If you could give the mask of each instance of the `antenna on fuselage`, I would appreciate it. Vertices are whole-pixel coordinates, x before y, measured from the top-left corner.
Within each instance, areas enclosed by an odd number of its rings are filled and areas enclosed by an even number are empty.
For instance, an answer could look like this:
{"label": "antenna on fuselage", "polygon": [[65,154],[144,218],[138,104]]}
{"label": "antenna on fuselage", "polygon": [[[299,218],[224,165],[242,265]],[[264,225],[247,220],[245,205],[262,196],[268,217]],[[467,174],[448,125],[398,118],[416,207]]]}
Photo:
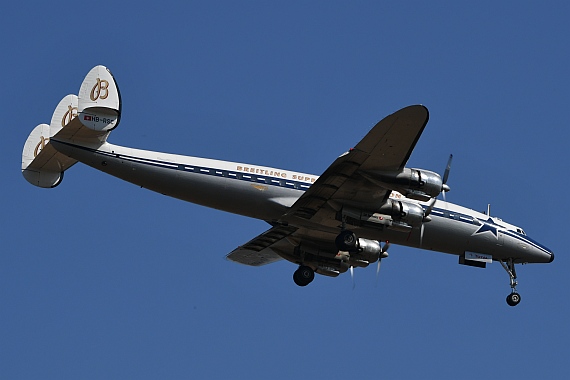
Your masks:
{"label": "antenna on fuselage", "polygon": [[488,203],[487,208],[486,215],[489,216],[490,216],[490,209],[491,205],[489,204]]}

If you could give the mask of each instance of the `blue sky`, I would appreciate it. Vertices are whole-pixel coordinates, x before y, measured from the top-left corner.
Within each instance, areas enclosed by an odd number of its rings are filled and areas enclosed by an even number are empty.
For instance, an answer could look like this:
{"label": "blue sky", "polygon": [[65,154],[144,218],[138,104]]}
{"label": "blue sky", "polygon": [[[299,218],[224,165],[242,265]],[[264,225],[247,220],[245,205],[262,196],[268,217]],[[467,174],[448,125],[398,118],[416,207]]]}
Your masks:
{"label": "blue sky", "polygon": [[[84,3],[23,1],[4,8],[0,16],[3,79],[0,94],[4,127],[1,251],[0,256],[0,377],[13,379],[190,378],[400,378],[478,379],[483,378],[567,378],[569,349],[568,258],[566,254],[568,130],[570,5],[566,2],[387,2],[169,2],[110,2]],[[553,264],[518,267],[522,304],[512,309],[504,302],[509,290],[509,278],[497,262],[483,269],[460,266],[454,256],[392,246],[376,287],[375,268],[357,269],[354,290],[348,273],[335,279],[320,276],[307,288],[298,288],[291,279],[295,266],[285,261],[260,268],[245,267],[223,260],[227,253],[267,228],[266,223],[194,205],[149,192],[79,164],[69,170],[59,188],[48,190],[31,187],[20,174],[21,149],[29,133],[37,124],[48,122],[61,97],[78,91],[84,76],[97,63],[110,67],[120,87],[123,101],[122,124],[109,136],[112,143],[147,149],[249,163],[319,174],[339,155],[358,142],[378,120],[404,106],[420,103],[430,108],[430,121],[407,165],[442,172],[450,153],[454,153],[448,200],[481,211],[490,203],[492,214],[519,226],[557,254]]]}

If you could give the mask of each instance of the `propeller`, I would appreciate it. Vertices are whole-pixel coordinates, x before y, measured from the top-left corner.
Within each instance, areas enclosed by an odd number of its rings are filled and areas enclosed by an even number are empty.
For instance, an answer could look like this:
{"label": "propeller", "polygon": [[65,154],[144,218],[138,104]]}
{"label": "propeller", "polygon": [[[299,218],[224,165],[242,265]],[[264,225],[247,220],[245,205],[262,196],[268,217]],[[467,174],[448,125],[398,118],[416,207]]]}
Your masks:
{"label": "propeller", "polygon": [[382,258],[384,258],[388,257],[388,253],[387,251],[390,246],[389,240],[388,242],[387,240],[379,255],[376,273],[376,287],[378,283],[378,281],[380,268],[381,266],[381,262]]}
{"label": "propeller", "polygon": [[446,200],[446,192],[450,191],[450,187],[447,185],[447,181],[449,176],[451,165],[453,156],[451,153],[446,167],[442,181],[442,194],[445,202]]}
{"label": "propeller", "polygon": [[[446,196],[446,192],[450,191],[450,187],[447,185],[447,181],[449,177],[450,171],[453,156],[454,155],[450,154],[444,174],[442,180],[442,185],[441,192],[443,196],[444,201],[447,203]],[[436,197],[433,197],[429,202],[425,212],[424,215],[424,220],[428,217],[431,212],[436,201]]]}
{"label": "propeller", "polygon": [[353,288],[352,286],[353,291],[355,288],[354,271],[354,267],[352,266],[350,266],[350,271],[352,282]]}

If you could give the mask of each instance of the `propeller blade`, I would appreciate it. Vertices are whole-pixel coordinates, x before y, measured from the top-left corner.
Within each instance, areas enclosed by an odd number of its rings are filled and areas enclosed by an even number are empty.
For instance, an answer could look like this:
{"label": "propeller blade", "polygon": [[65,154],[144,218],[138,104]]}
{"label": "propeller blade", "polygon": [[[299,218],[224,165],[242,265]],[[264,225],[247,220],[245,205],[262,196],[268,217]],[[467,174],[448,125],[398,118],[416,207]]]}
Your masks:
{"label": "propeller blade", "polygon": [[425,212],[424,213],[424,219],[425,219],[429,216],[432,211],[434,204],[435,206],[436,199],[435,197],[431,199],[427,207]]}
{"label": "propeller blade", "polygon": [[446,198],[446,192],[441,192],[443,193],[444,205],[446,211],[449,211],[448,206],[448,204]]}
{"label": "propeller blade", "polygon": [[[446,192],[450,191],[450,187],[446,184],[449,177],[451,166],[453,156],[454,155],[450,154],[444,174],[442,180],[442,185],[441,192],[443,196],[444,201],[447,207]],[[429,221],[428,217],[431,213],[435,204],[437,197],[432,197],[428,204],[428,206],[424,213],[424,222]]]}
{"label": "propeller blade", "polygon": [[376,277],[376,288],[378,284],[379,273],[381,265],[381,261],[383,257],[387,257],[388,254],[387,251],[390,246],[389,240],[388,242],[387,240],[383,247],[379,256],[377,264]]}
{"label": "propeller blade", "polygon": [[[452,160],[453,156],[451,153],[444,173],[443,180],[442,179],[443,184],[447,184],[447,181],[449,176]],[[449,191],[448,189],[447,191]]]}
{"label": "propeller blade", "polygon": [[350,272],[353,286],[352,288],[354,291],[355,286],[354,275],[354,267],[352,266],[350,266]]}
{"label": "propeller blade", "polygon": [[376,273],[376,282],[375,286],[377,287],[378,283],[380,267],[381,265],[381,258],[379,258],[378,261]]}
{"label": "propeller blade", "polygon": [[445,207],[447,210],[447,207],[446,192],[450,191],[450,187],[447,184],[447,183],[449,176],[453,156],[454,155],[450,154],[446,168],[444,174],[442,181],[442,189],[441,194],[442,192]]}

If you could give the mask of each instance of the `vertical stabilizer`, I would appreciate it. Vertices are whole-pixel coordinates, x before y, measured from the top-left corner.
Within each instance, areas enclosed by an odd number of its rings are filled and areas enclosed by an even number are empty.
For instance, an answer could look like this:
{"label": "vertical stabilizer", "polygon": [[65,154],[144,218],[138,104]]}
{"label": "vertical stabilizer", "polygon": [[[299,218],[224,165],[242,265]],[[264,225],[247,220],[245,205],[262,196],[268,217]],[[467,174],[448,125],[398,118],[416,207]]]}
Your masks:
{"label": "vertical stabilizer", "polygon": [[121,108],[120,95],[117,85],[111,73],[106,67],[100,65],[95,67],[88,73],[83,82],[79,91],[78,108],[79,119],[83,125],[95,131],[109,132],[118,126],[120,119]]}
{"label": "vertical stabilizer", "polygon": [[79,95],[68,95],[60,101],[53,114],[50,125],[44,124],[38,125],[29,136],[24,146],[22,157],[22,172],[25,179],[36,186],[49,188],[57,186],[63,178],[63,172],[78,161],[57,151],[49,141],[65,141],[79,145],[93,147],[97,147],[105,142],[110,131],[117,127],[120,120],[121,106],[119,89],[110,71],[105,66],[95,66],[87,75],[81,85]]}

